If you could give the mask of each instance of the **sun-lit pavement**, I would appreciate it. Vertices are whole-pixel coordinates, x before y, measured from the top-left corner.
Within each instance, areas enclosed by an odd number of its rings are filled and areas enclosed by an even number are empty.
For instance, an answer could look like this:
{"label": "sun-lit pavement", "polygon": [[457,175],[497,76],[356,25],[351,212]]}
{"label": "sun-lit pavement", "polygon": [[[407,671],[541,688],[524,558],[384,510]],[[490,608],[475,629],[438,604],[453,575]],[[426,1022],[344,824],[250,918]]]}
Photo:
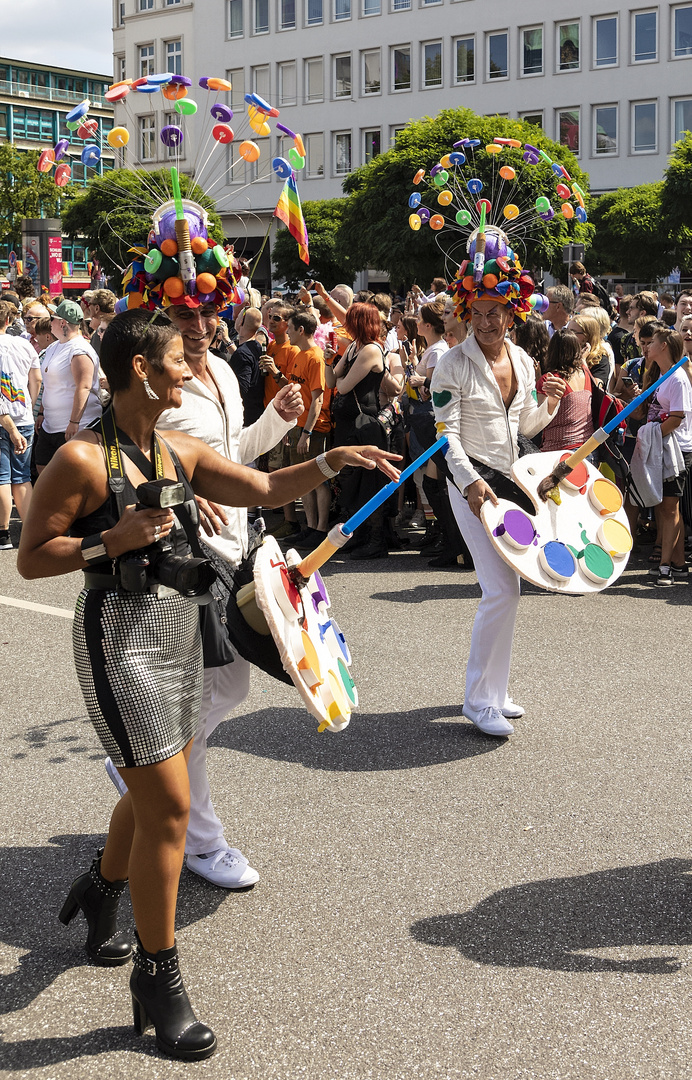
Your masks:
{"label": "sun-lit pavement", "polygon": [[[333,563],[326,573],[335,613],[351,645],[362,707],[344,733],[320,735],[290,689],[256,672],[246,711],[218,728],[209,756],[212,790],[229,837],[262,873],[259,884],[248,893],[228,894],[183,871],[177,931],[184,973],[196,1011],[218,1033],[219,1051],[210,1061],[187,1066],[157,1056],[152,1037],[134,1037],[127,985],[130,970],[87,967],[81,920],[64,929],[56,917],[72,878],[87,867],[116,798],[81,699],[72,666],[69,617],[0,604],[3,733],[0,811],[4,836],[0,869],[1,1074],[47,1078],[150,1078],[199,1075],[235,1080],[466,1078],[676,1078],[692,1077],[690,961],[692,943],[690,597],[687,585],[661,591],[647,586],[642,561],[616,587],[592,598],[566,598],[530,591],[521,603],[511,691],[528,712],[510,742],[486,738],[460,717],[464,664],[478,592],[472,573],[429,570],[423,558],[405,552],[373,564]],[[24,583],[15,572],[16,554],[2,552],[0,594],[69,610],[81,576]]]}

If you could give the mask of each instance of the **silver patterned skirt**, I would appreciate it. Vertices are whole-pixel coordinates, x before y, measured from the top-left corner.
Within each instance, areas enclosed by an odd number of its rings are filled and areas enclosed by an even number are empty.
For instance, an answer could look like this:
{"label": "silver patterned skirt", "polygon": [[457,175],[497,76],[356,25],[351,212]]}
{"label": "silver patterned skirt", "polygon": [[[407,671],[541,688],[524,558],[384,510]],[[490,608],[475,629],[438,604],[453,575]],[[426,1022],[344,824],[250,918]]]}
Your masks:
{"label": "silver patterned skirt", "polygon": [[105,750],[117,767],[143,766],[165,760],[180,752],[194,736],[197,728],[203,685],[203,668],[198,607],[178,594],[160,599],[150,594],[135,594],[86,588],[78,595],[73,630],[73,645],[77,674],[90,718]]}

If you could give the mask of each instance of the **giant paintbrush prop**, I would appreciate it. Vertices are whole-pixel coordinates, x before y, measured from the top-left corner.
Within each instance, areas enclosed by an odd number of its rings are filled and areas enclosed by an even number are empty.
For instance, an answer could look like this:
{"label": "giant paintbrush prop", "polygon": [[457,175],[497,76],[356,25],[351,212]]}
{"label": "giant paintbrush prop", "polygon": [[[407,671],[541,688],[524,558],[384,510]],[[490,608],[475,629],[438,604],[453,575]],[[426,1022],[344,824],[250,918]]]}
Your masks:
{"label": "giant paintbrush prop", "polygon": [[596,431],[576,450],[564,461],[555,466],[552,472],[539,483],[537,493],[544,502],[549,498],[558,486],[577,465],[606,441],[610,434],[647,398],[654,394],[657,389],[668,379],[671,374],[688,361],[688,356],[684,357],[648,388],[639,395],[605,425]]}

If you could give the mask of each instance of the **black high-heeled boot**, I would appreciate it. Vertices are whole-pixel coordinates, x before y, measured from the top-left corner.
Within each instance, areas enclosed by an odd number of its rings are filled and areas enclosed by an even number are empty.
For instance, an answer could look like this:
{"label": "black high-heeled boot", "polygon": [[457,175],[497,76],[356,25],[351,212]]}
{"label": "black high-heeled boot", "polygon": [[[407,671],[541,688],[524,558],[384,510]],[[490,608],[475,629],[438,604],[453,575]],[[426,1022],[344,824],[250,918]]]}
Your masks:
{"label": "black high-heeled boot", "polygon": [[151,954],[145,951],[137,936],[137,947],[133,957],[134,966],[130,981],[135,1032],[142,1036],[152,1025],[155,1029],[157,1046],[162,1053],[181,1060],[199,1060],[211,1056],[216,1049],[217,1041],[213,1031],[197,1020],[191,1007],[180,973],[176,946]]}
{"label": "black high-heeled boot", "polygon": [[117,930],[117,910],[120,897],[127,884],[126,880],[110,882],[103,878],[100,872],[100,866],[103,849],[99,849],[89,871],[74,880],[58,918],[67,926],[81,908],[88,924],[88,932],[85,948],[93,963],[100,966],[118,966],[126,964],[132,953],[132,945],[126,934]]}

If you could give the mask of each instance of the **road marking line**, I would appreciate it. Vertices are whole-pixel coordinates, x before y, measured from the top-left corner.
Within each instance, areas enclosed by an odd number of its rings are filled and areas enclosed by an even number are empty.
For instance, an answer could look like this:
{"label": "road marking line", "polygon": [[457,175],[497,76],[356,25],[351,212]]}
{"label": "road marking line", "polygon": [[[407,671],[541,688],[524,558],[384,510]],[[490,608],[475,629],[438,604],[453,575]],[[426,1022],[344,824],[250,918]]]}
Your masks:
{"label": "road marking line", "polygon": [[0,596],[0,604],[31,610],[58,616],[69,619],[74,619],[74,612],[70,610],[40,604],[9,597]]}

